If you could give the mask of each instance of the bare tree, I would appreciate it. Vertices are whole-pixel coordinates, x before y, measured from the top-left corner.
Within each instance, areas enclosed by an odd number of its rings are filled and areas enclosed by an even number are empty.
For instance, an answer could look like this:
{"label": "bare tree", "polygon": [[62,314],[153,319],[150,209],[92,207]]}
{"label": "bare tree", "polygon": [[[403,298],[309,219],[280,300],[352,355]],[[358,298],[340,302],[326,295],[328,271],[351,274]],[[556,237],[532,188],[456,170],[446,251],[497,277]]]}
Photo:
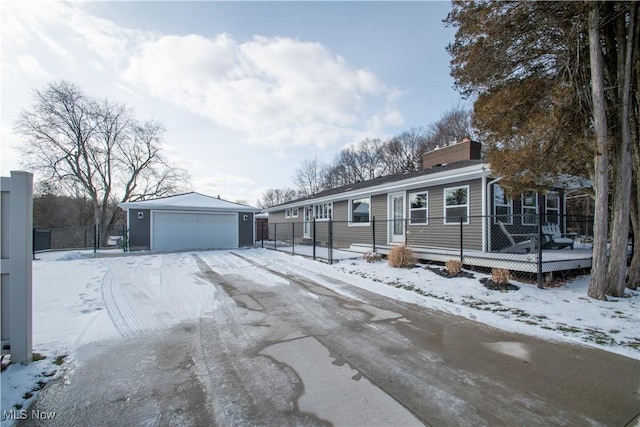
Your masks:
{"label": "bare tree", "polygon": [[437,121],[429,125],[425,143],[423,147],[423,152],[427,150],[431,150],[449,145],[457,142],[461,142],[465,137],[469,137],[473,139],[475,133],[472,124],[472,112],[461,107],[455,107],[445,112]]}
{"label": "bare tree", "polygon": [[188,185],[188,176],[186,172],[170,164],[162,155],[160,146],[164,131],[161,125],[155,122],[138,123],[131,110],[122,105],[105,100],[97,101],[85,95],[79,87],[64,81],[49,84],[42,90],[36,90],[32,107],[22,112],[15,125],[15,130],[27,143],[17,148],[23,153],[23,165],[39,173],[43,179],[56,181],[66,193],[73,194],[78,188],[87,195],[93,206],[94,221],[103,228],[104,234],[115,221],[117,214],[116,203],[173,194],[182,190]]}
{"label": "bare tree", "polygon": [[308,197],[324,189],[323,184],[323,170],[326,168],[315,158],[312,160],[305,160],[300,168],[296,172],[294,180],[296,185],[298,194],[303,197]]}
{"label": "bare tree", "polygon": [[291,188],[286,187],[284,188],[270,188],[266,190],[262,197],[258,202],[260,208],[264,209],[282,204],[297,199],[297,194],[295,190]]}
{"label": "bare tree", "polygon": [[427,145],[427,132],[423,127],[411,129],[403,132],[385,142],[383,148],[383,156],[386,167],[386,174],[394,174],[409,171],[421,170],[421,156]]}
{"label": "bare tree", "polygon": [[381,176],[385,173],[386,169],[383,152],[383,142],[378,138],[373,139],[367,138],[359,143],[355,146],[345,148],[340,153],[336,163],[345,174],[345,180],[350,183],[369,180]]}

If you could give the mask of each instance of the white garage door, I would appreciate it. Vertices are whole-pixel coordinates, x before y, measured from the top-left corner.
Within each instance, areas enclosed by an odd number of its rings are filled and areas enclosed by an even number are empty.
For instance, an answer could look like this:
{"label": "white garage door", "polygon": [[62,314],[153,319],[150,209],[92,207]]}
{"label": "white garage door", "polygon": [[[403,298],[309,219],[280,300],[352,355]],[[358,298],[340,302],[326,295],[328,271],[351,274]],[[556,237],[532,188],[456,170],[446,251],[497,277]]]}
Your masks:
{"label": "white garage door", "polygon": [[153,212],[152,219],[152,233],[151,242],[152,250],[168,250],[235,248],[238,247],[238,213],[223,214],[172,212]]}

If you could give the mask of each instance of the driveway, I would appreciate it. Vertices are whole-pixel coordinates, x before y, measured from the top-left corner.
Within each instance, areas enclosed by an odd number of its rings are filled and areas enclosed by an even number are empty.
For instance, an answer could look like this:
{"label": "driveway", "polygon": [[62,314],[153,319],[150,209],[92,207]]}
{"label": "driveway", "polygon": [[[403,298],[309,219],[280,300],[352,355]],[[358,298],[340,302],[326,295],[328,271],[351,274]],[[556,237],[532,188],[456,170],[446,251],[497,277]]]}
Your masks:
{"label": "driveway", "polygon": [[627,425],[640,411],[640,361],[591,348],[544,341],[531,337],[507,333],[461,318],[390,299],[350,286],[346,275],[340,280],[288,262],[286,256],[269,256],[260,251],[215,251],[207,252],[134,256],[115,259],[102,282],[103,299],[121,339],[102,341],[81,348],[76,355],[76,366],[66,378],[46,388],[29,409],[56,412],[55,421],[27,420],[26,425],[410,425]]}

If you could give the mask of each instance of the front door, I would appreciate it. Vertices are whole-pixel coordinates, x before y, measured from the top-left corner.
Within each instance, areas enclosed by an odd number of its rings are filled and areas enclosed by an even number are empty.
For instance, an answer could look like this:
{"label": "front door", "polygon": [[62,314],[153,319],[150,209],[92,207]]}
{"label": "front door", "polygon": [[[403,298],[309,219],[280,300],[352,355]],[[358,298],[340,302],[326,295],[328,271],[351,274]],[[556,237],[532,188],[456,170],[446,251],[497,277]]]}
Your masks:
{"label": "front door", "polygon": [[389,208],[388,206],[389,216],[389,220],[388,224],[389,232],[389,243],[405,243],[405,193],[394,193],[388,195]]}
{"label": "front door", "polygon": [[310,238],[311,236],[310,229],[311,215],[312,211],[312,207],[304,207],[304,213],[303,211],[304,216],[303,229],[303,237],[306,238]]}

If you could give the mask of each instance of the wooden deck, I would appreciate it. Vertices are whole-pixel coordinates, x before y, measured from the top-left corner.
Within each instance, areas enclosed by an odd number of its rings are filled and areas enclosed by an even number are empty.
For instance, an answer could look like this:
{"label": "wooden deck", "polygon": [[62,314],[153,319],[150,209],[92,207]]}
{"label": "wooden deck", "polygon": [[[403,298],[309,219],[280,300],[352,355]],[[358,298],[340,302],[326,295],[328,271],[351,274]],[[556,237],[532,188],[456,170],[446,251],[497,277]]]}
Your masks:
{"label": "wooden deck", "polygon": [[[538,254],[524,254],[474,251],[468,250],[463,252],[463,265],[492,268],[503,268],[513,271],[537,273]],[[543,250],[542,257],[542,273],[568,270],[590,268],[592,264],[592,249],[577,249]],[[460,260],[460,250],[450,250],[438,248],[416,247],[410,247],[420,260],[443,262],[453,259]],[[349,250],[364,253],[372,250],[372,246],[365,244],[352,244]],[[377,245],[375,251],[386,256],[393,247],[386,245]]]}

